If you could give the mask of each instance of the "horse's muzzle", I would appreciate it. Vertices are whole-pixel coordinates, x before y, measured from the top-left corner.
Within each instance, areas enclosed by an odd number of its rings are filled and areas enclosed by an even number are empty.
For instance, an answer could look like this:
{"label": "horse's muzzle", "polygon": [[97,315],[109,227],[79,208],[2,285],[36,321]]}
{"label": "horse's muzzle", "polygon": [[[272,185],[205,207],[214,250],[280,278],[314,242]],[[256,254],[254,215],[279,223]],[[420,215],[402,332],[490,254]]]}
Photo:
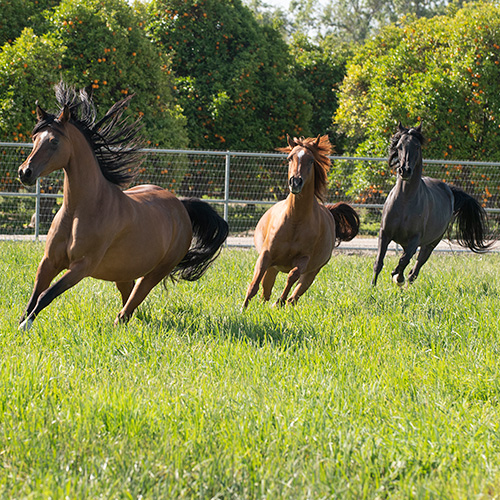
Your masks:
{"label": "horse's muzzle", "polygon": [[24,168],[21,166],[18,171],[18,175],[20,180],[23,184],[27,186],[31,186],[35,184],[36,182],[36,177],[33,173],[32,169],[28,166]]}
{"label": "horse's muzzle", "polygon": [[413,169],[409,167],[399,167],[397,170],[398,175],[404,180],[408,180],[410,179],[412,175]]}
{"label": "horse's muzzle", "polygon": [[289,180],[289,189],[292,194],[299,194],[301,191],[303,187],[303,181],[302,177],[296,177],[292,176]]}

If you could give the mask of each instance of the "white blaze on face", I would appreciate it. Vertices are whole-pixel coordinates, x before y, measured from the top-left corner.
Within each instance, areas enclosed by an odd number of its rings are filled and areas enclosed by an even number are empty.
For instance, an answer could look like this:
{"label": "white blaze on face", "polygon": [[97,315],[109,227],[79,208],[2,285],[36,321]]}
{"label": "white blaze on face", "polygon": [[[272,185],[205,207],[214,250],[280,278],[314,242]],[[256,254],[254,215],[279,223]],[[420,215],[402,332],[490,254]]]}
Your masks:
{"label": "white blaze on face", "polygon": [[300,161],[305,154],[305,152],[306,151],[302,150],[297,153],[297,157],[299,161],[300,163]]}
{"label": "white blaze on face", "polygon": [[39,141],[42,142],[44,141],[49,134],[49,132],[47,131],[42,132],[39,136]]}

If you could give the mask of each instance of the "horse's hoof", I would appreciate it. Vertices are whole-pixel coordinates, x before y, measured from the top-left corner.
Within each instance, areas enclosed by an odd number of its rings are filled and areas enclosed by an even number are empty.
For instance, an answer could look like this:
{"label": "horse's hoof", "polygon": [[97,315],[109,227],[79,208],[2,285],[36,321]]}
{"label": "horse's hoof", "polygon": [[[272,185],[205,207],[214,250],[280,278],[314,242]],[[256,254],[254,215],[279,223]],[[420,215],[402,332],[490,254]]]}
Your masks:
{"label": "horse's hoof", "polygon": [[20,324],[18,328],[21,331],[28,331],[31,327],[34,321],[34,319],[28,317],[23,321]]}
{"label": "horse's hoof", "polygon": [[401,287],[403,286],[405,282],[404,277],[403,277],[402,281],[399,281],[399,274],[396,274],[395,276],[394,274],[392,278],[394,283]]}

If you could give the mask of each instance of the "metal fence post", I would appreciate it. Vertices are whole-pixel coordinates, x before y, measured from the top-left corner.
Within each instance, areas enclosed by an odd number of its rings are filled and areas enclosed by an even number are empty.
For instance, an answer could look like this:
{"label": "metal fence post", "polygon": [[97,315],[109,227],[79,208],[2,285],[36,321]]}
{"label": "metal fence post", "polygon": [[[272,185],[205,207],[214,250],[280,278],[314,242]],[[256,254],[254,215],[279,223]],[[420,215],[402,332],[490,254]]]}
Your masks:
{"label": "metal fence post", "polygon": [[230,168],[230,154],[228,151],[225,158],[225,174],[224,197],[224,219],[227,223],[229,219],[228,209],[229,205],[229,190]]}
{"label": "metal fence post", "polygon": [[40,227],[39,228],[40,222],[41,199],[41,182],[39,177],[36,182],[36,187],[35,210],[35,239],[37,240],[39,239]]}

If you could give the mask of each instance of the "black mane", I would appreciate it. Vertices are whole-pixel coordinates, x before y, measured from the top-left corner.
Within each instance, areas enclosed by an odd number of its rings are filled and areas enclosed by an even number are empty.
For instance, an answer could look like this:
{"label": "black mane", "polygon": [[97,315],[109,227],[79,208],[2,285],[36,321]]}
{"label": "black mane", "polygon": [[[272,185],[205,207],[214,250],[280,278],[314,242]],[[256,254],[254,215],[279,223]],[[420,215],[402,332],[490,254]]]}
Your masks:
{"label": "black mane", "polygon": [[397,146],[402,136],[407,135],[415,136],[422,146],[425,142],[425,138],[421,131],[420,126],[417,128],[405,128],[400,124],[397,131],[391,138],[389,150],[389,157],[388,161],[390,169],[393,165],[398,156]]}
{"label": "black mane", "polygon": [[[133,95],[128,96],[111,107],[100,121],[96,121],[96,110],[92,99],[85,90],[77,91],[61,82],[55,87],[56,97],[61,112],[66,106],[70,112],[70,120],[84,135],[92,147],[98,163],[103,174],[107,180],[122,187],[128,186],[135,177],[143,155],[139,150],[143,145],[142,140],[137,138],[137,134],[141,130],[140,119],[133,122],[121,117]],[[33,135],[42,128],[49,125],[57,127],[57,116],[46,113],[43,120],[38,122],[33,131]]]}

